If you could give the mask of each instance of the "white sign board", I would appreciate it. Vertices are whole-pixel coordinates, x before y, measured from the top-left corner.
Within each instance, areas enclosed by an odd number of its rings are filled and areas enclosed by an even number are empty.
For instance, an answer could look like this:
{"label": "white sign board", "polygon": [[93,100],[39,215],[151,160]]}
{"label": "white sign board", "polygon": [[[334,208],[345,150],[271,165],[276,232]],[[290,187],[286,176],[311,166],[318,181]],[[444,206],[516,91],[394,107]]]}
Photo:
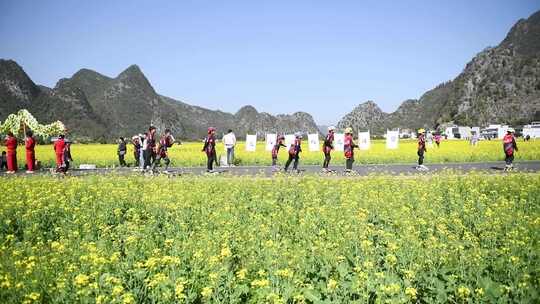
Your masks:
{"label": "white sign board", "polygon": [[275,145],[277,140],[277,135],[275,134],[266,134],[266,141],[265,150],[267,151],[271,151]]}
{"label": "white sign board", "polygon": [[257,136],[255,135],[246,135],[246,151],[252,152],[256,151],[256,146]]}
{"label": "white sign board", "polygon": [[308,134],[309,150],[310,151],[319,151],[320,146],[319,142],[319,138],[318,134]]}
{"label": "white sign board", "polygon": [[359,144],[359,149],[362,150],[369,150],[370,146],[370,132],[368,131],[366,132],[359,132],[358,138]]}
{"label": "white sign board", "polygon": [[292,134],[289,134],[285,135],[285,145],[287,150],[289,150],[290,146],[294,143],[295,139],[295,136]]}
{"label": "white sign board", "polygon": [[344,151],[344,138],[345,134],[340,133],[338,134],[334,134],[334,149],[337,151]]}
{"label": "white sign board", "polygon": [[399,135],[399,131],[387,131],[386,138],[386,148],[389,149],[397,149],[398,147]]}

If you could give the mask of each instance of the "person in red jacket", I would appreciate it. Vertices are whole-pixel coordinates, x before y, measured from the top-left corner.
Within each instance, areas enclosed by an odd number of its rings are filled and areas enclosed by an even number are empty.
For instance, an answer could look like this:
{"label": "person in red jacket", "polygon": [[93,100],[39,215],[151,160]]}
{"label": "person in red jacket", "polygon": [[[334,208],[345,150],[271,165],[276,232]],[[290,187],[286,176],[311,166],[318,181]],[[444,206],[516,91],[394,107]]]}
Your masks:
{"label": "person in red jacket", "polygon": [[277,163],[278,155],[280,147],[285,147],[287,146],[283,143],[285,138],[283,135],[279,135],[275,144],[272,149],[271,156],[272,154],[272,163],[273,171],[277,171]]}
{"label": "person in red jacket", "polygon": [[215,137],[216,129],[212,127],[208,127],[208,136],[205,138],[203,147],[202,152],[205,152],[207,156],[207,172],[212,174],[213,170],[213,166],[214,162],[218,165],[217,161],[216,148],[215,150],[216,141]]}
{"label": "person in red jacket", "polygon": [[36,142],[33,136],[33,132],[29,129],[26,133],[25,143],[26,155],[26,159],[27,169],[26,173],[34,173],[36,161],[35,158],[35,148]]}
{"label": "person in red jacket", "polygon": [[355,148],[359,147],[353,142],[352,127],[351,129],[350,127],[345,129],[344,146],[344,155],[346,159],[346,168],[345,172],[347,173],[351,173],[354,161],[354,148]]}
{"label": "person in red jacket", "polygon": [[16,138],[13,133],[9,131],[5,140],[5,144],[7,149],[7,166],[8,170],[7,173],[12,174],[16,172],[17,170],[17,155],[16,155],[18,143]]}
{"label": "person in red jacket", "polygon": [[157,153],[156,158],[153,164],[153,171],[156,171],[157,166],[161,164],[160,163],[161,159],[163,159],[165,164],[165,167],[164,172],[167,172],[170,161],[168,153],[168,149],[174,145],[175,141],[170,129],[165,129],[165,131],[164,132],[160,138],[157,148]]}
{"label": "person in red jacket", "polygon": [[156,149],[156,127],[154,126],[150,126],[148,131],[146,134],[145,141],[143,145],[144,148],[145,146],[144,153],[144,169],[150,169],[156,157],[157,152]]}
{"label": "person in red jacket", "polygon": [[56,172],[59,173],[66,173],[65,154],[66,147],[66,143],[64,137],[66,137],[62,134],[60,134],[54,143],[53,147],[56,155]]}
{"label": "person in red jacket", "polygon": [[518,150],[517,144],[515,140],[514,133],[514,129],[512,128],[508,128],[507,133],[503,138],[503,148],[505,155],[505,161],[506,165],[505,167],[505,171],[509,171],[513,169],[514,152],[517,152]]}
{"label": "person in red jacket", "polygon": [[423,129],[419,129],[418,132],[418,145],[417,154],[419,158],[418,159],[418,163],[417,170],[423,171],[427,171],[428,169],[424,164],[423,166],[424,157],[424,153],[427,152],[426,146],[425,135],[425,130]]}
{"label": "person in red jacket", "polygon": [[335,128],[332,126],[328,128],[328,133],[324,141],[323,146],[323,152],[325,157],[323,163],[323,171],[327,172],[329,171],[328,169],[331,158],[331,152],[334,148],[333,144],[334,138],[334,132]]}
{"label": "person in red jacket", "polygon": [[294,160],[293,169],[294,171],[299,172],[298,167],[299,159],[299,155],[301,151],[302,153],[301,144],[302,135],[300,132],[296,132],[298,133],[295,133],[295,139],[294,143],[290,146],[289,151],[289,157],[285,165],[284,171],[287,172],[290,165],[293,160]]}

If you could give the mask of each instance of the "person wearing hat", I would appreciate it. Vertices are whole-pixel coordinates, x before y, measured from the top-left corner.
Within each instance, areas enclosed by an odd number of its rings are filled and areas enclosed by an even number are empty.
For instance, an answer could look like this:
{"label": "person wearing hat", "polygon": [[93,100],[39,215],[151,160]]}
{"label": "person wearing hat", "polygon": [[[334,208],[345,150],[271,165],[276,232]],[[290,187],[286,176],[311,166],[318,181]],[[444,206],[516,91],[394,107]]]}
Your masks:
{"label": "person wearing hat", "polygon": [[285,172],[287,172],[290,165],[293,160],[294,160],[293,168],[297,173],[298,171],[299,155],[302,150],[301,147],[301,141],[302,135],[300,132],[296,132],[298,133],[295,133],[295,139],[294,143],[290,146],[289,151],[289,157],[284,168]]}
{"label": "person wearing hat", "polygon": [[12,174],[16,172],[18,168],[17,161],[17,148],[18,144],[17,139],[11,131],[9,131],[5,139],[5,143],[7,152],[7,171],[6,173]]}
{"label": "person wearing hat", "polygon": [[352,172],[353,162],[354,164],[354,148],[359,147],[353,142],[352,128],[349,127],[345,129],[344,146],[344,155],[346,159],[346,170],[344,170],[348,173]]}
{"label": "person wearing hat", "polygon": [[425,138],[425,130],[422,128],[418,130],[418,147],[417,151],[418,159],[418,163],[417,170],[419,170],[424,171],[429,169],[424,165],[423,166],[424,157],[424,153],[427,152]]}
{"label": "person wearing hat", "polygon": [[276,171],[277,169],[277,163],[278,155],[280,147],[286,147],[286,145],[284,143],[285,138],[284,135],[278,135],[276,142],[272,149],[271,153],[272,157],[272,163],[273,171]]}
{"label": "person wearing hat", "polygon": [[27,130],[26,133],[25,143],[26,157],[27,169],[26,173],[34,173],[35,166],[36,162],[35,157],[35,148],[36,142],[33,136],[33,132],[31,130]]}
{"label": "person wearing hat", "polygon": [[127,145],[125,140],[124,137],[119,137],[118,142],[117,153],[119,161],[120,166],[127,166],[126,162],[125,161],[125,156],[127,152]]}
{"label": "person wearing hat", "polygon": [[335,127],[331,125],[328,129],[328,133],[325,138],[323,145],[324,160],[323,163],[323,171],[327,172],[329,171],[328,169],[331,158],[331,152],[334,148],[333,144]]}
{"label": "person wearing hat", "polygon": [[505,167],[505,171],[509,171],[513,169],[514,152],[517,152],[518,150],[517,144],[515,140],[514,134],[515,130],[512,128],[508,128],[507,133],[503,138],[503,148],[505,155],[505,161],[506,165]]}
{"label": "person wearing hat", "polygon": [[207,170],[208,174],[213,172],[213,167],[214,161],[218,166],[217,159],[216,151],[215,147],[216,143],[215,135],[216,129],[212,127],[208,127],[208,134],[206,138],[204,140],[204,145],[202,151],[206,153],[207,157]]}

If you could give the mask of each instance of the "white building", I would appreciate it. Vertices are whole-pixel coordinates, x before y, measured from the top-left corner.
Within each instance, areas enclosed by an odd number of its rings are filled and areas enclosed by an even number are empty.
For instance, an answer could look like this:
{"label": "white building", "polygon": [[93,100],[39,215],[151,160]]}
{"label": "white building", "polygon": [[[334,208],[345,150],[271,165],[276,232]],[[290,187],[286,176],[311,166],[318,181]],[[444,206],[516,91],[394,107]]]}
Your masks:
{"label": "white building", "polygon": [[522,134],[524,138],[525,137],[529,134],[530,138],[540,138],[540,122],[532,122],[531,124],[523,126],[523,130]]}
{"label": "white building", "polygon": [[508,125],[495,124],[491,124],[486,128],[481,130],[481,136],[486,139],[502,139],[507,132],[507,131],[509,127]]}
{"label": "white building", "polygon": [[470,139],[472,135],[471,130],[471,128],[466,126],[451,126],[453,127],[448,127],[445,129],[445,133],[448,139]]}

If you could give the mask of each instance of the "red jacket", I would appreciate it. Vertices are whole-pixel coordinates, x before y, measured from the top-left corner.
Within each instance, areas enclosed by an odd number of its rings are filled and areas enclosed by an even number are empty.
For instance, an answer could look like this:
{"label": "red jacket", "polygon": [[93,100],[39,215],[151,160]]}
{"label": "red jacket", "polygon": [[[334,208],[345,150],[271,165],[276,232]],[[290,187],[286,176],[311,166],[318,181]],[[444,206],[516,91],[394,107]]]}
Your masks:
{"label": "red jacket", "polygon": [[63,154],[65,151],[66,146],[65,141],[63,138],[60,138],[56,140],[54,144],[54,149],[56,154]]}
{"label": "red jacket", "polygon": [[355,144],[354,143],[352,134],[346,134],[344,140],[344,154],[345,158],[349,159],[353,157],[354,157],[354,148],[358,146]]}
{"label": "red jacket", "polygon": [[34,138],[32,137],[27,137],[25,140],[25,144],[26,152],[29,153],[27,152],[33,153],[34,151],[35,146],[36,142]]}
{"label": "red jacket", "polygon": [[426,150],[425,141],[425,136],[422,134],[421,133],[418,137],[418,151],[428,151]]}
{"label": "red jacket", "polygon": [[516,151],[518,150],[517,147],[514,136],[511,134],[506,134],[503,138],[503,147],[504,151],[507,155],[511,155]]}
{"label": "red jacket", "polygon": [[333,132],[329,132],[326,137],[323,146],[323,152],[326,153],[330,153],[333,148],[334,134]]}
{"label": "red jacket", "polygon": [[12,153],[16,152],[17,146],[18,145],[17,140],[16,138],[12,136],[8,136],[5,141],[5,143],[7,150],[8,153]]}

